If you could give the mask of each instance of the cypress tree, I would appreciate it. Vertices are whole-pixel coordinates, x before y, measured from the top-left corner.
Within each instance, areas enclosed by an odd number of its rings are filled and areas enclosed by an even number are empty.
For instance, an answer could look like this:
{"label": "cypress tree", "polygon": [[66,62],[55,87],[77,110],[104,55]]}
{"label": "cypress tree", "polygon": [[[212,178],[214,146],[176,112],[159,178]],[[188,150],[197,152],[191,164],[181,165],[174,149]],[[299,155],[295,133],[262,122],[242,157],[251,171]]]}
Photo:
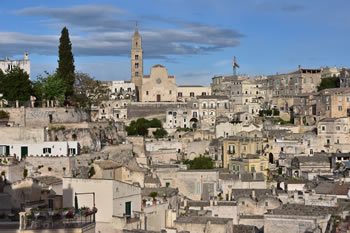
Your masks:
{"label": "cypress tree", "polygon": [[59,56],[57,72],[58,77],[62,79],[64,82],[66,86],[65,98],[67,99],[67,98],[71,97],[74,93],[75,72],[74,59],[72,51],[72,45],[69,36],[68,28],[64,27],[61,32],[60,42],[59,47]]}

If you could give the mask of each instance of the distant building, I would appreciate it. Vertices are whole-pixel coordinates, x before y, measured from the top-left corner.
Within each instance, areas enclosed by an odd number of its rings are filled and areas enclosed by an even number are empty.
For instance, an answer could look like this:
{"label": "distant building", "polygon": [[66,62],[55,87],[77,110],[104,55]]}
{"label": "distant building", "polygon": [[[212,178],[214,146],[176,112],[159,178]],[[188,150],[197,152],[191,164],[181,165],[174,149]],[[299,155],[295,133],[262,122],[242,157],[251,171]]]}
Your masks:
{"label": "distant building", "polygon": [[202,96],[211,95],[211,88],[207,86],[193,85],[181,85],[177,87],[177,101],[182,101],[186,102],[191,99],[195,98],[198,96]]}
{"label": "distant building", "polygon": [[346,117],[350,116],[350,88],[331,88],[329,89],[325,89],[319,92],[315,97],[317,99],[316,108],[316,115],[329,118]]}
{"label": "distant building", "polygon": [[223,166],[224,168],[228,168],[230,163],[232,159],[242,158],[246,155],[251,154],[259,154],[262,152],[264,140],[263,138],[255,137],[248,137],[230,136],[232,137],[225,138],[223,141]]}
{"label": "distant building", "polygon": [[77,141],[65,141],[61,142],[57,141],[51,141],[53,142],[45,141],[47,142],[36,143],[38,144],[22,142],[24,143],[4,143],[0,144],[0,155],[8,155],[16,157],[17,159],[21,159],[30,156],[45,156],[49,157],[56,156],[54,157],[63,156],[73,156],[78,155],[80,151],[79,144]]}
{"label": "distant building", "polygon": [[9,71],[10,71],[16,67],[18,67],[23,70],[29,75],[30,75],[30,62],[28,53],[26,52],[24,55],[23,60],[10,60],[10,59],[6,57],[4,60],[0,60],[0,70],[1,70],[5,73],[7,73]]}
{"label": "distant building", "polygon": [[350,69],[347,69],[343,68],[340,72],[339,79],[340,77],[340,87],[350,87]]}
{"label": "distant building", "polygon": [[158,64],[159,65],[154,65],[151,69],[151,74],[143,77],[141,90],[140,97],[141,102],[176,102],[176,96],[177,88],[175,78],[175,76],[169,76],[166,68],[162,65]]}
{"label": "distant building", "polygon": [[107,86],[110,91],[110,97],[109,95],[110,100],[128,99],[132,100],[136,100],[136,93],[135,84],[129,81],[108,81],[103,84],[107,85]]}
{"label": "distant building", "polygon": [[143,73],[143,57],[142,40],[141,36],[138,31],[138,29],[136,29],[133,36],[132,40],[131,53],[131,82],[134,83],[136,91],[137,98],[139,101],[140,89],[142,85]]}
{"label": "distant building", "polygon": [[298,70],[289,73],[272,75],[268,76],[267,85],[267,89],[273,96],[290,95],[298,95],[304,93],[312,93],[317,91],[317,87],[321,84],[321,75],[322,69],[311,69],[299,68]]}

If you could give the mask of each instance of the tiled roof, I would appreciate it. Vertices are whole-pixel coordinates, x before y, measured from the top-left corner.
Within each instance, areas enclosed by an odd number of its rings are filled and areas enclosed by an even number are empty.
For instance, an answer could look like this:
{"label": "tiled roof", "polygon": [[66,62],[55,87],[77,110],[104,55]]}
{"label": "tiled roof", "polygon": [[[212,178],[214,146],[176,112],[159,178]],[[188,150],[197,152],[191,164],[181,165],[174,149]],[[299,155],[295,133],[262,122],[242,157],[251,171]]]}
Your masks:
{"label": "tiled roof", "polygon": [[322,182],[315,188],[315,192],[318,194],[322,194],[337,195],[348,195],[350,188],[350,183],[334,183],[326,182]]}
{"label": "tiled roof", "polygon": [[258,232],[258,230],[256,226],[244,225],[235,225],[234,224],[232,233],[254,233]]}
{"label": "tiled roof", "polygon": [[309,206],[301,204],[286,204],[284,205],[283,205],[279,208],[272,210],[270,214],[275,215],[285,215],[306,216],[323,216],[327,214],[331,214],[336,212],[338,208],[333,207],[313,206]]}
{"label": "tiled roof", "polygon": [[274,196],[273,195],[273,190],[271,189],[235,189],[233,190],[232,191],[232,196],[233,194],[235,200],[237,200],[239,198],[247,197],[251,197],[253,191],[255,192],[255,196],[257,200],[259,200],[263,199],[267,197],[276,197]]}
{"label": "tiled roof", "polygon": [[44,184],[49,185],[62,183],[62,179],[57,177],[51,176],[37,176],[39,177],[35,177],[34,179]]}
{"label": "tiled roof", "polygon": [[179,216],[175,221],[175,223],[186,223],[201,224],[205,224],[210,221],[212,225],[213,224],[218,224],[223,225],[228,223],[233,220],[230,218],[220,218],[216,217],[198,216]]}

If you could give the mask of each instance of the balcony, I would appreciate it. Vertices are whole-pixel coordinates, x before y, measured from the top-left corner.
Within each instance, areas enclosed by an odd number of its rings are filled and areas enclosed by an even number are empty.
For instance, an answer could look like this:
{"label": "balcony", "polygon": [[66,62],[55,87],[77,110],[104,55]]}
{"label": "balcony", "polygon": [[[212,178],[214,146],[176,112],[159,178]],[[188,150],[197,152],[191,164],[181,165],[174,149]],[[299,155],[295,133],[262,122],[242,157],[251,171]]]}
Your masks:
{"label": "balcony", "polygon": [[76,211],[73,207],[72,209],[52,210],[32,210],[25,212],[20,212],[20,230],[30,230],[53,229],[82,229],[82,232],[84,232],[95,228],[95,214],[98,210],[92,211],[90,209],[84,208],[80,209]]}

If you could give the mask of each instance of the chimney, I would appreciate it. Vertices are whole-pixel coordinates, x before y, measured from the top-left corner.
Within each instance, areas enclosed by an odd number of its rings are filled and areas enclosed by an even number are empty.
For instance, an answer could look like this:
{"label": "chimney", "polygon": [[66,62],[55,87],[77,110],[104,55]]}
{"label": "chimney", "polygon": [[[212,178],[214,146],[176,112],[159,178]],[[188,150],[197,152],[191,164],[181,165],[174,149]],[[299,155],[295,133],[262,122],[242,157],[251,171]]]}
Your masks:
{"label": "chimney", "polygon": [[252,199],[256,199],[256,197],[255,190],[252,190],[251,197]]}

